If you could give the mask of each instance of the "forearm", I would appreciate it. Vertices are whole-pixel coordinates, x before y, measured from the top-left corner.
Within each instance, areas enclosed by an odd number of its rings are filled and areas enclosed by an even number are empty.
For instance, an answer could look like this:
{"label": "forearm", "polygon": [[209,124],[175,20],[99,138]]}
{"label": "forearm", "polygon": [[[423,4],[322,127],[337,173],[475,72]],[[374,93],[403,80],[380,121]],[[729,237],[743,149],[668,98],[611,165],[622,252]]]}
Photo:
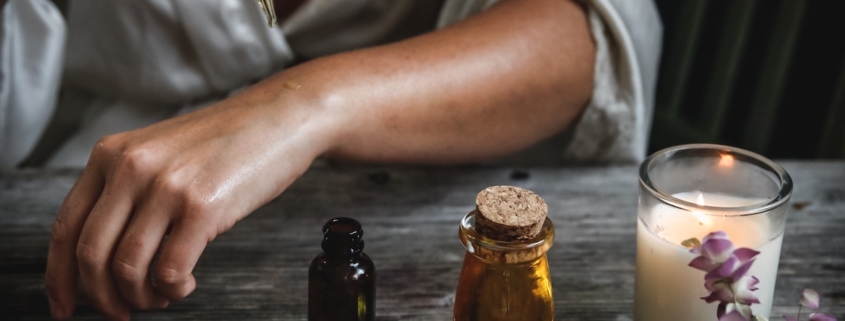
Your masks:
{"label": "forearm", "polygon": [[[256,86],[251,91],[285,91],[274,99],[303,101],[303,107],[321,115],[310,119],[318,123],[313,132],[326,156],[376,162],[444,163],[472,161],[505,155],[527,147],[562,130],[576,118],[589,100],[592,87],[594,48],[583,9],[573,2],[550,0],[510,0],[477,16],[444,29],[398,43],[331,56],[306,63],[275,76]],[[295,83],[299,89],[286,88]]]}

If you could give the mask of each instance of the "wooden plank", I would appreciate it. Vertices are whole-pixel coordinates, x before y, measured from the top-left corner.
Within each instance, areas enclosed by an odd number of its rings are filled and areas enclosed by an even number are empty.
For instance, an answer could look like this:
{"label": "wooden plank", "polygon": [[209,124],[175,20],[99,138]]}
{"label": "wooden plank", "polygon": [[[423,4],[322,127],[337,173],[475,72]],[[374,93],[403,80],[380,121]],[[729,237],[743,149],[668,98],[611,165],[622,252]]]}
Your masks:
{"label": "wooden plank", "polygon": [[[557,320],[632,320],[638,170],[634,166],[513,169],[490,167],[429,168],[362,167],[335,166],[312,169],[279,198],[261,208],[209,245],[195,270],[199,288],[190,296],[162,311],[136,313],[135,320],[306,320],[307,266],[320,249],[320,226],[329,218],[342,215],[358,218],[365,228],[366,251],[375,261],[378,275],[377,320],[449,320],[464,251],[457,238],[458,220],[473,208],[475,194],[484,187],[499,184],[511,184],[534,190],[547,200],[558,238],[548,254],[552,273]],[[799,293],[804,286],[814,287],[823,295],[823,310],[842,319],[845,312],[845,208],[845,161],[833,162],[782,162],[795,180],[794,203],[799,204],[789,216],[780,265],[773,316],[796,312]],[[51,223],[63,199],[79,172],[71,171],[22,171],[0,173],[0,311],[4,320],[49,320],[42,279]],[[100,320],[100,316],[83,301],[74,320]]]}

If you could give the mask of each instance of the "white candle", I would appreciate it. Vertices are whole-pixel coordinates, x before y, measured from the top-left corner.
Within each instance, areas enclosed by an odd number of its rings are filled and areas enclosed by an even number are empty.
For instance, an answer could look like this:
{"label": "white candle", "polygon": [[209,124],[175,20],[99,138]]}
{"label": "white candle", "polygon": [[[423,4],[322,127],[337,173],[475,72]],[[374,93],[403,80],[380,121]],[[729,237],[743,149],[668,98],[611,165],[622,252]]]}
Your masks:
{"label": "white candle", "polygon": [[[711,215],[684,211],[661,203],[651,208],[652,228],[648,228],[642,220],[638,218],[637,247],[636,298],[635,321],[715,321],[718,302],[709,304],[699,298],[709,295],[704,286],[704,272],[687,266],[696,256],[680,244],[684,241],[693,237],[700,240],[709,233],[720,230],[725,231],[736,247],[747,247],[760,251],[749,273],[760,280],[756,294],[762,303],[751,305],[755,314],[769,317],[771,308],[782,241],[782,233],[769,240],[771,225],[767,216],[762,214],[739,217]],[[700,194],[707,206],[728,207],[739,207],[763,203],[765,199],[742,198],[728,195],[693,192],[673,194],[678,199],[701,204]]]}

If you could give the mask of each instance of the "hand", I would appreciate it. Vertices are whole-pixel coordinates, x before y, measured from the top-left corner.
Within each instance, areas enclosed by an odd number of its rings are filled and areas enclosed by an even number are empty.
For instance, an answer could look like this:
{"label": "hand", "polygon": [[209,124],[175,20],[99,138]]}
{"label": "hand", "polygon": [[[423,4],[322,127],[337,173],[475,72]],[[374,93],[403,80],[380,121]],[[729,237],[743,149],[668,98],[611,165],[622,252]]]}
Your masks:
{"label": "hand", "polygon": [[[170,301],[184,298],[197,286],[192,271],[206,244],[254,210],[278,195],[305,170],[322,149],[320,131],[313,125],[313,108],[283,107],[262,103],[261,96],[278,101],[287,93],[273,93],[252,89],[236,97],[213,106],[141,129],[104,137],[96,146],[83,173],[64,201],[53,227],[45,279],[52,315],[59,319],[69,318],[74,311],[77,275],[92,304],[112,319],[129,319],[129,308],[157,309],[166,307]],[[161,246],[158,262],[153,268],[151,262]],[[156,283],[150,282],[149,274],[154,267]]]}

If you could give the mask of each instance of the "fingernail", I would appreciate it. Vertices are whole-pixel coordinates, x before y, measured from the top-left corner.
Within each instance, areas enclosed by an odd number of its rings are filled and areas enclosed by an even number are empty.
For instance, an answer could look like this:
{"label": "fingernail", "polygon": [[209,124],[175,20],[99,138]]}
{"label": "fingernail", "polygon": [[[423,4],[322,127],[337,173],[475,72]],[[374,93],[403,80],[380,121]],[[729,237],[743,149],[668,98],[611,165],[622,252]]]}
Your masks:
{"label": "fingernail", "polygon": [[51,312],[51,315],[55,318],[59,319],[63,319],[66,318],[63,308],[55,301],[50,297],[48,295],[48,300]]}

